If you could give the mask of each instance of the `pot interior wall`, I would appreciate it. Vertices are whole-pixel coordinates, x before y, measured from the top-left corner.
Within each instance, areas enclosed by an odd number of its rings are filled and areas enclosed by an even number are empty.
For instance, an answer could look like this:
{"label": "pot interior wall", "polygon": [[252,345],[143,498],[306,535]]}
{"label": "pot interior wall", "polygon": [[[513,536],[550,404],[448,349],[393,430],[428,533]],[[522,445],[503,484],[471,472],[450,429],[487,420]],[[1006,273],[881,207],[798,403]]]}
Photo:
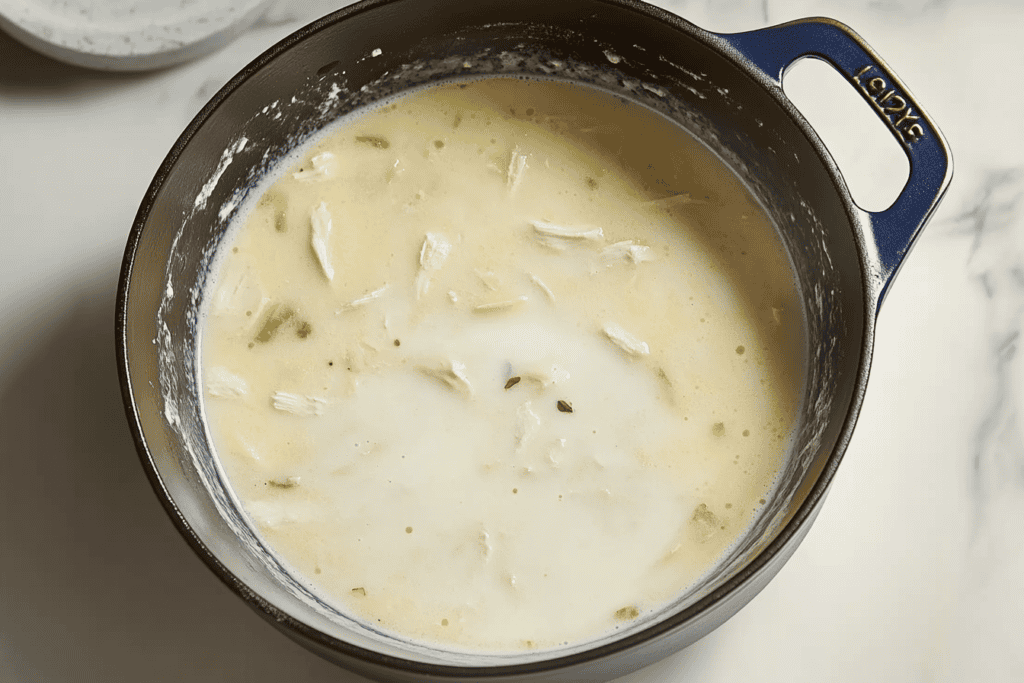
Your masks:
{"label": "pot interior wall", "polygon": [[[688,621],[699,618],[699,601],[737,575],[786,528],[827,466],[829,474],[839,459],[833,452],[855,399],[865,346],[867,303],[854,227],[824,160],[786,110],[754,80],[713,49],[714,37],[655,10],[596,2],[588,4],[541,2],[496,2],[458,3],[401,0],[344,10],[345,21],[327,21],[275,48],[266,62],[245,70],[198,116],[203,123],[177,144],[140,212],[145,228],[138,235],[125,317],[132,391],[152,465],[194,545],[206,547],[208,561],[225,569],[221,576],[258,607],[262,599],[324,633],[398,656],[428,662],[441,660],[431,649],[384,640],[339,615],[293,581],[282,582],[283,571],[261,547],[224,486],[203,426],[201,393],[197,385],[198,310],[210,260],[239,201],[274,161],[338,115],[411,87],[453,76],[520,74],[564,78],[594,84],[662,112],[702,140],[736,170],[773,217],[791,257],[804,299],[809,341],[805,406],[791,459],[755,530],[738,546],[715,578],[675,607],[689,607]],[[516,663],[529,655],[485,662]]]}

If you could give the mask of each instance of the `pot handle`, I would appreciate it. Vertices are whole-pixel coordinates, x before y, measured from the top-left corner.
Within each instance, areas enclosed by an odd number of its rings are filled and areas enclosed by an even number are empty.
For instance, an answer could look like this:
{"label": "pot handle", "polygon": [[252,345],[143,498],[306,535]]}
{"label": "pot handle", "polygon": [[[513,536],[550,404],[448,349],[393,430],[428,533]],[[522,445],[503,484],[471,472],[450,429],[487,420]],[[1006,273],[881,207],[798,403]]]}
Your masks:
{"label": "pot handle", "polygon": [[848,79],[900,143],[910,162],[909,179],[895,202],[885,211],[863,213],[868,234],[877,249],[877,261],[873,278],[877,305],[881,303],[902,262],[944,194],[952,177],[952,159],[947,143],[940,132],[903,83],[884,62],[852,29],[837,21],[825,18],[809,18],[759,30],[735,34],[719,34],[751,65],[762,72],[779,90],[785,70],[804,56],[824,59]]}

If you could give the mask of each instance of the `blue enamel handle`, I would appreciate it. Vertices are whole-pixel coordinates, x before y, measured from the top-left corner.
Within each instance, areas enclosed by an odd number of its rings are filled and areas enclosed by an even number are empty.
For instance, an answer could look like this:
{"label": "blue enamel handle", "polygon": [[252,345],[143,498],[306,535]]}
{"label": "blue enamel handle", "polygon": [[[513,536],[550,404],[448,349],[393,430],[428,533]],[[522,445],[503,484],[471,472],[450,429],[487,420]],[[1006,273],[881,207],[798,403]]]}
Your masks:
{"label": "blue enamel handle", "polygon": [[778,88],[787,68],[802,57],[811,56],[825,60],[844,76],[869,104],[902,146],[910,162],[910,176],[900,195],[889,209],[878,212],[863,212],[869,233],[877,249],[877,305],[881,303],[902,262],[922,229],[936,209],[952,178],[952,158],[945,139],[902,82],[860,37],[847,26],[830,19],[812,18],[745,33],[719,35]]}

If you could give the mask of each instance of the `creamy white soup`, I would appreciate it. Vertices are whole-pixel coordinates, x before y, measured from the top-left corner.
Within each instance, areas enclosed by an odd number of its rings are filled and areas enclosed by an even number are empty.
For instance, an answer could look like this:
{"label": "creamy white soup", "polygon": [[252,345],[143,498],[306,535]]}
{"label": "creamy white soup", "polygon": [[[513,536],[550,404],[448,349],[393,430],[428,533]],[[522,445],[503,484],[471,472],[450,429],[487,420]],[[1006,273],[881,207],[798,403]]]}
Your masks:
{"label": "creamy white soup", "polygon": [[787,455],[803,385],[804,326],[791,267],[769,218],[727,167],[688,134],[649,110],[596,90],[562,82],[496,78],[432,86],[342,120],[309,143],[258,192],[224,243],[204,304],[202,366],[206,416],[219,462],[253,527],[298,579],[340,610],[370,625],[424,642],[493,652],[550,647],[602,635],[661,607],[705,575],[754,522]]}

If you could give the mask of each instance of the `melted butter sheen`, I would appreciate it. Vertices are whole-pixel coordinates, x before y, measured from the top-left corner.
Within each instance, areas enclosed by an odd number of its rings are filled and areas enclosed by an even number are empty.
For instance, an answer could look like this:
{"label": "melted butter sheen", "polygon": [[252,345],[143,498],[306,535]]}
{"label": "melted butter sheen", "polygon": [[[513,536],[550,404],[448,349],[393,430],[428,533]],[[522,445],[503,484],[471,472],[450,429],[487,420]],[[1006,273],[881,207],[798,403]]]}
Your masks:
{"label": "melted butter sheen", "polygon": [[414,639],[495,651],[552,646],[594,637],[644,616],[695,583],[751,525],[787,453],[802,384],[803,325],[791,271],[770,222],[735,177],[701,145],[657,115],[600,92],[557,82],[493,79],[432,87],[339,123],[310,145],[297,165],[283,171],[236,227],[207,299],[202,348],[207,415],[215,448],[237,496],[268,545],[323,597],[357,618]]}

